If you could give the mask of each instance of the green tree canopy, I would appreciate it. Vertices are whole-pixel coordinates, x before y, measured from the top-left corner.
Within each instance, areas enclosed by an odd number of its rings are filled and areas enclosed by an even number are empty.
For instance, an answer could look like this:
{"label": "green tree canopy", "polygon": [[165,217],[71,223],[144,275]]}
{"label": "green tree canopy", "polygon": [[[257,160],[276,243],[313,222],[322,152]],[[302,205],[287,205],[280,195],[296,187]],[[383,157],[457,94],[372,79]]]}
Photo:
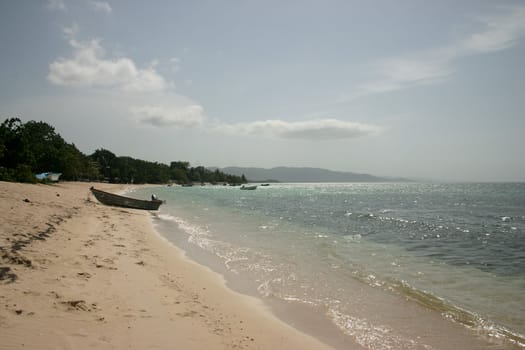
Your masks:
{"label": "green tree canopy", "polygon": [[204,182],[217,183],[222,182],[239,183],[247,182],[240,177],[222,173],[218,169],[213,171],[201,166],[191,167],[188,161],[172,161],[170,165],[142,160],[124,156],[118,156],[108,150],[101,148],[88,156],[79,151],[74,144],[67,143],[55,130],[52,126],[44,122],[29,121],[23,124],[19,118],[8,118],[0,126],[0,181],[11,181],[36,182],[34,174],[45,172],[60,172],[63,180],[95,180],[119,183],[163,183],[174,182],[184,184],[194,182]]}
{"label": "green tree canopy", "polygon": [[66,180],[77,180],[86,176],[94,175],[93,164],[89,163],[88,158],[77,149],[74,144],[69,144],[57,133],[53,127],[44,122],[30,121],[24,124],[17,118],[11,118],[5,120],[0,126],[0,179],[7,180],[27,181],[34,176],[28,176],[28,173],[55,172],[62,173],[62,178]]}

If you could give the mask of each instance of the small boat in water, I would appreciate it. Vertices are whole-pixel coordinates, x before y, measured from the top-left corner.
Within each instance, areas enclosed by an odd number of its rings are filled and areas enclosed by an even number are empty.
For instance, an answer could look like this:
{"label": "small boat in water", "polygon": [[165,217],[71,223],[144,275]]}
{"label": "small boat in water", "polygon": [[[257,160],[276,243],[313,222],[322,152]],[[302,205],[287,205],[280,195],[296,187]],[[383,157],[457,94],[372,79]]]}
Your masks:
{"label": "small boat in water", "polygon": [[255,185],[249,186],[243,185],[239,188],[242,190],[254,190],[258,187]]}
{"label": "small boat in water", "polygon": [[164,201],[157,199],[147,200],[143,200],[127,197],[122,196],[107,192],[96,189],[93,187],[89,188],[93,194],[97,199],[101,203],[106,205],[145,210],[158,210],[159,207]]}

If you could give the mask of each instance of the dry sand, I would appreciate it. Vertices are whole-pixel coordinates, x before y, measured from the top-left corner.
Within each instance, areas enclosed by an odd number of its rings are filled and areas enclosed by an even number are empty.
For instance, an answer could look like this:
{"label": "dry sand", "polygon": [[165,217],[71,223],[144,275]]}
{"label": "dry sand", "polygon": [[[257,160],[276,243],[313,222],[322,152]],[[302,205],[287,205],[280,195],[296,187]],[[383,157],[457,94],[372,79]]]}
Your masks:
{"label": "dry sand", "polygon": [[[182,252],[162,239],[154,230],[148,212],[110,207],[99,204],[90,193],[88,183],[62,183],[54,185],[31,185],[0,182],[0,349],[255,349],[328,349],[326,345],[278,320],[256,299],[236,293],[226,288],[222,278],[208,269],[187,259]],[[123,186],[96,184],[100,188],[115,191],[124,190]]]}

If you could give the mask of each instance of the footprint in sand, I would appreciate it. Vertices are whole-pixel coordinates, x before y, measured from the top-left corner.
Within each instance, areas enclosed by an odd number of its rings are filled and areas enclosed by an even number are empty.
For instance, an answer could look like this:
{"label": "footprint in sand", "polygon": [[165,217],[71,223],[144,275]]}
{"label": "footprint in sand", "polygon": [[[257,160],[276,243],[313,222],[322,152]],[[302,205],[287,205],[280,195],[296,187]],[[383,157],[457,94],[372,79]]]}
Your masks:
{"label": "footprint in sand", "polygon": [[18,277],[17,276],[11,269],[10,267],[0,267],[0,281],[7,281],[4,283],[12,283],[16,281]]}
{"label": "footprint in sand", "polygon": [[114,260],[110,258],[106,258],[102,260],[105,261],[103,262],[110,264],[114,264]]}
{"label": "footprint in sand", "polygon": [[68,311],[74,311],[76,310],[89,312],[96,311],[97,309],[97,303],[95,303],[87,304],[85,300],[71,300],[67,301],[63,301],[59,303],[66,306]]}
{"label": "footprint in sand", "polygon": [[78,276],[83,278],[87,280],[88,279],[92,277],[92,275],[90,273],[86,272],[78,272],[77,275]]}
{"label": "footprint in sand", "polygon": [[186,312],[180,313],[176,313],[177,316],[184,317],[195,317],[198,313],[195,311],[191,310]]}
{"label": "footprint in sand", "polygon": [[84,245],[84,246],[88,247],[96,245],[94,244],[96,243],[92,240],[89,240],[85,242]]}
{"label": "footprint in sand", "polygon": [[94,262],[95,267],[98,268],[104,268],[110,270],[119,270],[116,267],[108,266]]}

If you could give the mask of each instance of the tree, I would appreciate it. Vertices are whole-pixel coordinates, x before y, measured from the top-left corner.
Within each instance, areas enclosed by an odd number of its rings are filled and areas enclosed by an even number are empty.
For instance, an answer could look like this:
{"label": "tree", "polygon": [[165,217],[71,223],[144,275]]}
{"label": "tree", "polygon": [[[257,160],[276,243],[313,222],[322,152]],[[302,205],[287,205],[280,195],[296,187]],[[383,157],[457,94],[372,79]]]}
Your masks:
{"label": "tree", "polygon": [[54,128],[48,124],[43,122],[30,121],[24,124],[17,118],[11,118],[5,120],[0,126],[0,179],[13,181],[30,182],[34,181],[34,174],[44,172],[62,172],[62,178],[68,180],[75,180],[85,176],[84,170],[88,170],[88,174],[95,175],[96,169],[89,166],[89,159],[76,148],[74,144],[68,144],[60,135],[56,133]]}
{"label": "tree", "polygon": [[24,163],[30,165],[33,171],[38,173],[43,172],[60,172],[64,173],[66,160],[72,160],[74,151],[55,131],[53,127],[46,123],[42,122],[29,121],[22,126],[21,131],[21,135],[22,143],[30,148],[26,153],[31,155]]}
{"label": "tree", "polygon": [[179,169],[184,171],[187,172],[190,166],[190,163],[186,161],[172,161],[170,164],[170,169]]}
{"label": "tree", "polygon": [[0,158],[0,166],[9,169],[15,169],[18,164],[22,164],[31,165],[32,161],[32,156],[28,153],[30,149],[22,137],[22,132],[23,124],[19,118],[11,118],[5,120],[0,126],[0,147],[1,151]]}
{"label": "tree", "polygon": [[87,156],[78,150],[74,144],[67,143],[55,130],[52,126],[44,122],[30,121],[24,124],[17,118],[8,118],[0,126],[0,180],[30,182],[36,181],[34,174],[44,172],[62,172],[62,179],[69,180],[89,179],[123,183],[166,183],[174,180],[179,183],[198,182],[208,182],[213,183],[227,181],[231,183],[247,182],[237,176],[225,174],[216,169],[212,171],[202,166],[190,167],[190,163],[186,161],[173,161],[168,165],[156,162],[151,162],[130,157],[119,157],[110,151],[102,148]]}
{"label": "tree", "polygon": [[101,149],[96,150],[93,154],[88,157],[92,160],[98,163],[100,174],[102,178],[109,181],[113,180],[116,175],[117,174],[111,170],[116,168],[116,160],[117,158],[115,154],[107,150],[101,148]]}

